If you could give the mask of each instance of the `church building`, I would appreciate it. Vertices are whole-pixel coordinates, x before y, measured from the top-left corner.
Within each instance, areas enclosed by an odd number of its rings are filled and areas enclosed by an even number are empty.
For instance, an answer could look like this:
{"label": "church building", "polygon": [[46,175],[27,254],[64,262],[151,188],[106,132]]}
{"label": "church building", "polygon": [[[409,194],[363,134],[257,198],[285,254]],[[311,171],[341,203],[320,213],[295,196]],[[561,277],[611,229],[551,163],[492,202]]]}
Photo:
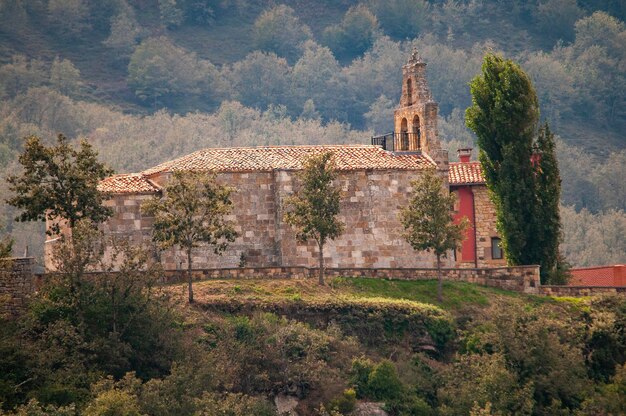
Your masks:
{"label": "church building", "polygon": [[[445,260],[446,267],[483,267],[504,265],[495,226],[495,213],[487,194],[485,182],[478,163],[469,161],[469,149],[461,150],[461,162],[449,164],[447,151],[441,149],[437,128],[438,104],[434,101],[427,84],[425,74],[426,63],[414,52],[403,68],[402,93],[399,105],[394,114],[394,132],[371,138],[371,144],[299,146],[275,146],[236,148],[208,148],[161,164],[138,173],[114,175],[100,182],[100,190],[112,195],[106,204],[114,209],[114,215],[101,226],[105,234],[130,239],[138,244],[151,242],[152,218],[142,214],[140,207],[145,200],[160,195],[175,171],[204,171],[217,173],[217,180],[237,189],[232,196],[234,210],[228,218],[235,226],[239,236],[220,257],[209,248],[199,248],[193,251],[193,268],[233,268],[244,264],[248,267],[262,267],[317,266],[317,245],[297,243],[293,229],[283,221],[283,200],[298,188],[296,173],[309,156],[325,152],[333,152],[338,172],[336,184],[342,191],[340,219],[345,225],[345,232],[335,240],[327,243],[325,257],[327,267],[364,268],[430,268],[435,266],[435,257],[430,253],[414,251],[402,236],[403,229],[398,218],[399,210],[407,204],[411,194],[410,182],[420,176],[427,169],[435,169],[458,198],[454,208],[455,218],[468,217],[471,224],[462,248]],[[166,270],[186,269],[186,256],[175,247],[160,253],[160,261]],[[46,245],[46,267],[51,269],[51,239]]]}

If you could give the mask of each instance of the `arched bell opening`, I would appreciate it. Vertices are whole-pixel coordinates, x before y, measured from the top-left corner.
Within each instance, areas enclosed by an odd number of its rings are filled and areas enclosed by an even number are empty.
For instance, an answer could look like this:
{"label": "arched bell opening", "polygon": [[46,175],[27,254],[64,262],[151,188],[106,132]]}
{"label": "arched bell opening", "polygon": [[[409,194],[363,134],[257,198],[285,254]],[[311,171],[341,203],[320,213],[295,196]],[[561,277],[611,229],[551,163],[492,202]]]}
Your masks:
{"label": "arched bell opening", "polygon": [[409,148],[409,139],[408,122],[406,118],[403,118],[401,121],[400,133],[399,142],[399,147],[398,145],[399,150],[408,150]]}
{"label": "arched bell opening", "polygon": [[415,115],[412,122],[412,135],[411,140],[413,149],[421,149],[421,130],[420,119],[418,115]]}

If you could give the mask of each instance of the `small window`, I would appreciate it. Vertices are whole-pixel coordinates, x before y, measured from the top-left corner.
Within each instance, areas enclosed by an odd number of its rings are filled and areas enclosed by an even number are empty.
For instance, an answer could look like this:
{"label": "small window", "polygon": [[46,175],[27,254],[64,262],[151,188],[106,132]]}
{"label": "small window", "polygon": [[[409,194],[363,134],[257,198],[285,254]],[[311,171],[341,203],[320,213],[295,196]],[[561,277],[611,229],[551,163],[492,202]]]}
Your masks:
{"label": "small window", "polygon": [[501,245],[501,239],[497,237],[493,237],[492,239],[491,237],[491,255],[492,259],[503,259],[503,253]]}

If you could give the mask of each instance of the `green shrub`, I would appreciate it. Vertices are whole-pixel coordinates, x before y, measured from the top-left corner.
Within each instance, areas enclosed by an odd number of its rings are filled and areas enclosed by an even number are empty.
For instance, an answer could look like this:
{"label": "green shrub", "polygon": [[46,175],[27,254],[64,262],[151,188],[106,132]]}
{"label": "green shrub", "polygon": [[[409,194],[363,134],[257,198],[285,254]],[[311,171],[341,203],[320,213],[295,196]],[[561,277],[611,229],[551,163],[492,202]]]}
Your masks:
{"label": "green shrub", "polygon": [[139,409],[139,405],[136,397],[125,391],[115,390],[109,390],[101,393],[88,405],[84,412],[84,416],[141,416],[142,414]]}
{"label": "green shrub", "polygon": [[353,389],[346,389],[341,395],[330,402],[329,408],[337,411],[342,414],[349,414],[355,409],[356,405],[356,391]]}
{"label": "green shrub", "polygon": [[195,402],[196,408],[195,416],[247,416],[251,415],[258,416],[274,416],[276,413],[273,407],[264,399],[257,397],[248,396],[244,394],[227,393],[222,395],[211,393],[205,393],[202,397]]}
{"label": "green shrub", "polygon": [[373,368],[368,378],[367,389],[369,397],[375,400],[384,401],[391,401],[400,399],[403,395],[404,387],[398,376],[396,369],[393,363],[387,360],[383,360]]}

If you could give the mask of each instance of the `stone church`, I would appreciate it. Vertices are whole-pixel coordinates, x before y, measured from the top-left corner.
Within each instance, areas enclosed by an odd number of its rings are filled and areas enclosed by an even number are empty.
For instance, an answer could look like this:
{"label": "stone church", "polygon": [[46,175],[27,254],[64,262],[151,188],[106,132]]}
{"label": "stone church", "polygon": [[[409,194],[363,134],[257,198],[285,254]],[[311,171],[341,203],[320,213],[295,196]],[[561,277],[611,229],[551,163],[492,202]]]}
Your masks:
{"label": "stone church", "polygon": [[[297,243],[294,232],[283,220],[283,200],[298,187],[296,173],[309,156],[323,152],[333,152],[339,174],[336,184],[342,191],[340,218],[346,226],[343,235],[327,244],[325,251],[327,267],[363,268],[430,268],[435,266],[435,256],[425,252],[415,252],[402,237],[402,227],[398,217],[399,209],[407,204],[411,192],[410,181],[419,177],[425,169],[434,168],[446,180],[450,190],[458,195],[454,214],[456,218],[468,217],[471,224],[462,248],[448,258],[445,265],[449,267],[480,267],[504,265],[495,226],[495,216],[479,165],[469,160],[470,149],[461,150],[461,162],[449,164],[447,151],[441,149],[437,127],[438,104],[434,101],[426,81],[425,64],[415,50],[403,68],[402,94],[399,105],[394,114],[394,132],[371,138],[371,144],[299,146],[275,146],[240,148],[209,148],[161,164],[138,173],[114,175],[101,182],[100,189],[113,195],[106,203],[114,209],[114,214],[102,227],[105,234],[131,239],[137,243],[151,242],[152,218],[142,215],[140,207],[145,200],[160,195],[174,171],[214,171],[219,181],[237,189],[233,196],[234,209],[229,218],[235,225],[239,236],[220,257],[207,248],[199,248],[193,252],[193,268],[234,268],[244,262],[249,267],[317,266],[316,245]],[[186,256],[174,247],[161,253],[160,258],[165,270],[186,269]],[[51,268],[50,250],[51,240],[46,245],[46,267]]]}

